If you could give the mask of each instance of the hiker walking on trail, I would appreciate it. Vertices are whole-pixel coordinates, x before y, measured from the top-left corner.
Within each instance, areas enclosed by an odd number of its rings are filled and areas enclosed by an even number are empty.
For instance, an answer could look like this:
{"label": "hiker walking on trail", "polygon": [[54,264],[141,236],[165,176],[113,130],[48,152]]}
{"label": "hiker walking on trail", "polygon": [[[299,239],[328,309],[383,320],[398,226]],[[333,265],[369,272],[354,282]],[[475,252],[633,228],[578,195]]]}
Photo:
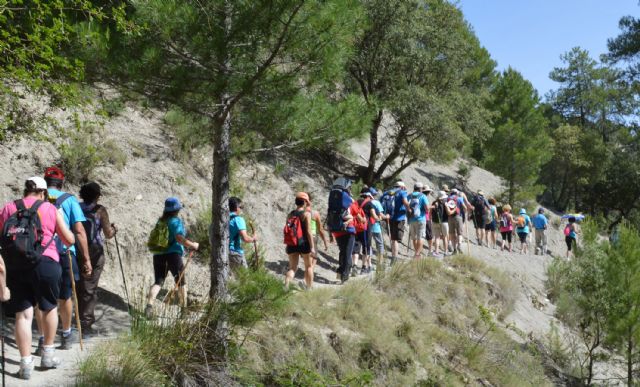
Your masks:
{"label": "hiker walking on trail", "polygon": [[327,225],[337,243],[339,250],[339,265],[337,269],[337,277],[343,283],[349,279],[352,263],[351,256],[353,251],[355,240],[355,234],[354,215],[350,211],[353,200],[350,193],[351,181],[344,178],[339,178],[333,184],[329,195],[328,204]]}
{"label": "hiker walking on trail", "polygon": [[433,241],[434,237],[431,216],[431,211],[433,207],[430,204],[429,199],[429,195],[433,192],[431,188],[427,186],[425,186],[422,191],[426,199],[427,203],[427,208],[425,212],[425,238],[427,241],[428,247],[427,254],[432,253],[433,245]]}
{"label": "hiker walking on trail", "polygon": [[[328,248],[328,243],[326,234],[323,225],[320,214],[317,210],[312,210],[312,198],[311,194],[308,194],[309,198],[309,204],[306,211],[310,212],[311,218],[311,233],[314,240],[314,244],[317,251],[318,239],[322,240],[324,249],[325,252]],[[317,259],[317,257],[313,257],[313,259]]]}
{"label": "hiker walking on trail", "polygon": [[[18,376],[23,379],[30,379],[34,366],[31,354],[32,336],[32,322],[36,305],[41,317],[41,327],[44,333],[42,341],[41,361],[40,366],[45,369],[58,367],[62,362],[55,355],[54,341],[58,324],[57,304],[59,297],[62,271],[60,260],[64,260],[64,256],[60,256],[54,240],[54,235],[58,234],[57,241],[67,247],[72,245],[75,241],[74,235],[69,229],[63,215],[47,200],[47,183],[40,177],[31,177],[25,183],[24,195],[23,199],[7,203],[0,212],[0,228],[3,232],[1,239],[3,259],[7,272],[7,284],[10,294],[4,287],[0,297],[4,301],[9,300],[6,305],[9,312],[15,313],[15,338],[21,358]],[[28,251],[33,254],[30,258],[15,245],[20,240],[31,243],[35,240],[35,245],[25,243]]]}
{"label": "hiker walking on trail", "polygon": [[366,274],[370,272],[370,257],[371,251],[370,247],[371,241],[370,228],[369,226],[371,213],[373,209],[371,202],[372,196],[367,185],[361,189],[360,198],[352,203],[352,211],[355,215],[354,222],[355,220],[356,235],[354,249],[352,253],[352,258],[353,266],[351,276],[357,275],[357,270],[359,254],[362,254],[362,266],[360,274]]}
{"label": "hiker walking on trail", "polygon": [[409,211],[408,215],[409,231],[409,240],[413,243],[414,253],[414,258],[417,259],[421,257],[423,246],[423,237],[426,233],[426,215],[428,210],[429,204],[427,197],[423,192],[424,185],[420,182],[416,182],[414,185],[414,190],[409,198]]}
{"label": "hiker walking on trail", "polygon": [[516,219],[516,232],[519,238],[521,244],[520,249],[521,254],[528,254],[528,242],[530,230],[533,226],[530,218],[527,214],[525,208],[520,208],[519,215]]}
{"label": "hiker walking on trail", "polygon": [[382,231],[381,223],[383,220],[388,218],[384,213],[383,207],[381,203],[376,197],[380,194],[374,187],[370,187],[370,192],[372,196],[371,205],[372,203],[372,210],[371,217],[372,221],[371,228],[371,246],[374,242],[376,246],[377,267],[382,265],[382,260],[384,256],[384,241]]}
{"label": "hiker walking on trail", "polygon": [[472,200],[473,210],[471,214],[473,224],[476,231],[477,242],[479,246],[482,246],[483,240],[486,239],[485,234],[485,226],[488,220],[488,211],[490,206],[487,200],[484,196],[484,192],[481,190],[479,190]]}
{"label": "hiker walking on trail", "polygon": [[[495,249],[497,248],[496,236],[497,222],[498,217],[495,198],[490,198],[488,201],[489,205],[488,212],[487,210],[483,216],[483,220],[485,225],[485,244],[488,248],[490,246]],[[491,245],[489,245],[489,241],[491,241]]]}
{"label": "hiker walking on trail", "polygon": [[286,224],[284,230],[284,240],[289,262],[289,267],[286,273],[284,281],[286,288],[294,278],[297,270],[300,256],[302,256],[305,269],[304,277],[306,289],[311,289],[313,285],[314,270],[315,262],[313,258],[316,254],[314,240],[311,231],[311,215],[307,208],[310,202],[309,197],[306,192],[298,192],[295,196],[295,203],[296,209],[288,214]]}
{"label": "hiker walking on trail", "polygon": [[398,242],[401,242],[403,238],[407,219],[407,213],[409,209],[408,193],[406,191],[406,186],[404,182],[398,181],[395,185],[395,189],[393,213],[391,216],[390,228],[391,236],[390,234],[391,246],[391,265],[395,262],[398,256]]}
{"label": "hiker walking on trail", "polygon": [[533,217],[532,221],[534,229],[535,243],[535,254],[537,255],[539,251],[541,255],[545,255],[547,252],[547,238],[546,231],[548,227],[548,220],[544,214],[544,209],[539,207],[537,215]]}
{"label": "hiker walking on trail", "polygon": [[432,253],[433,256],[438,256],[438,251],[439,241],[442,240],[442,254],[445,256],[450,255],[448,251],[448,237],[449,233],[448,218],[448,212],[446,208],[446,203],[447,195],[445,191],[439,191],[438,196],[431,209],[431,217],[433,229],[433,234],[435,240]]}
{"label": "hiker walking on trail", "polygon": [[83,223],[87,237],[89,254],[93,271],[91,275],[81,278],[78,284],[78,303],[82,334],[89,336],[96,333],[92,326],[95,321],[94,311],[97,303],[97,295],[98,283],[105,264],[104,247],[104,239],[110,239],[114,237],[117,231],[115,225],[110,222],[108,213],[105,207],[97,203],[101,195],[101,186],[93,181],[82,186],[80,190],[80,196],[83,201],[80,206],[87,220]]}
{"label": "hiker walking on trail", "polygon": [[513,217],[511,213],[511,207],[509,204],[505,204],[502,208],[502,212],[500,216],[500,223],[499,228],[501,235],[502,239],[501,246],[501,251],[505,250],[505,247],[510,253],[512,250],[512,235],[514,230],[513,225],[514,221]]}
{"label": "hiker walking on trail", "polygon": [[[62,191],[65,177],[63,171],[57,167],[53,166],[45,170],[44,178],[48,186],[48,193],[49,201],[54,204],[57,209],[61,210],[68,227],[76,237],[76,244],[68,247],[56,238],[56,244],[60,258],[60,262],[62,269],[62,276],[58,302],[60,319],[62,325],[61,336],[61,349],[70,349],[73,343],[78,340],[76,331],[71,329],[73,309],[71,272],[73,273],[74,281],[79,282],[81,272],[84,277],[92,275],[92,268],[85,229],[83,223],[86,219],[78,201],[75,196]],[[41,353],[43,334],[41,330],[37,353]],[[41,327],[38,311],[36,312],[36,319]],[[71,268],[68,256],[68,251],[71,256]],[[77,258],[82,257],[82,262]],[[80,251],[75,247],[79,246]]]}
{"label": "hiker walking on trail", "polygon": [[247,268],[248,266],[244,251],[242,247],[242,242],[247,243],[252,243],[258,241],[254,231],[254,236],[249,236],[245,220],[241,215],[244,209],[244,205],[239,197],[230,197],[228,201],[230,214],[229,219],[229,262],[232,269],[239,267]]}
{"label": "hiker walking on trail", "polygon": [[576,217],[572,216],[568,218],[568,223],[564,229],[565,240],[567,247],[566,258],[568,259],[574,254],[573,252],[577,244],[577,235],[579,234],[579,230],[576,223]]}
{"label": "hiker walking on trail", "polygon": [[169,271],[173,275],[175,283],[179,285],[178,292],[181,305],[186,306],[187,286],[186,279],[182,273],[184,269],[183,256],[186,249],[198,250],[200,244],[186,238],[186,231],[183,222],[178,216],[179,212],[183,208],[178,198],[174,197],[170,197],[165,200],[163,214],[158,220],[151,234],[148,245],[167,246],[163,249],[158,251],[153,251],[154,282],[149,291],[145,313],[148,317],[152,315],[154,302],[162,286]]}

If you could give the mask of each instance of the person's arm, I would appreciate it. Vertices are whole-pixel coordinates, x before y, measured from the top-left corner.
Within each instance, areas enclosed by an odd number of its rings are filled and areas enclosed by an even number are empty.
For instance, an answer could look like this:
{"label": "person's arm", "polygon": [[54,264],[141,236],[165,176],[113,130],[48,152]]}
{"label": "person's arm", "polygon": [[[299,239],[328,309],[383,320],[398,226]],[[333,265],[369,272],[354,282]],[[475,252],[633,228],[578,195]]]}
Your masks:
{"label": "person's arm", "polygon": [[176,237],[176,241],[185,247],[189,249],[196,250],[198,250],[199,246],[199,242],[194,242],[186,238],[182,235],[177,233]]}
{"label": "person's arm", "polygon": [[252,243],[258,240],[258,239],[254,232],[254,236],[250,237],[246,230],[240,230],[239,233],[244,243]]}
{"label": "person's arm", "polygon": [[117,229],[114,224],[111,224],[108,213],[105,207],[102,206],[96,211],[96,215],[100,217],[101,225],[102,230],[105,238],[110,239],[114,237],[117,232]]}
{"label": "person's arm", "polygon": [[82,272],[86,276],[90,276],[92,271],[92,267],[89,253],[86,232],[84,226],[81,222],[77,222],[73,224],[73,230],[75,235],[81,251],[84,258],[84,264]]}
{"label": "person's arm", "polygon": [[68,247],[75,243],[75,237],[73,233],[68,228],[63,215],[60,211],[56,211],[56,233],[60,238],[63,244]]}
{"label": "person's arm", "polygon": [[10,298],[10,291],[8,287],[6,287],[6,271],[4,262],[1,256],[0,257],[0,301],[4,302],[9,300]]}
{"label": "person's arm", "polygon": [[409,196],[404,196],[403,199],[403,204],[406,209],[407,213],[410,212],[410,203],[408,199],[406,198]]}
{"label": "person's arm", "polygon": [[315,211],[314,214],[314,220],[316,223],[317,227],[317,231],[324,244],[324,250],[326,251],[328,247],[326,236],[324,229],[323,223],[322,223],[319,212]]}
{"label": "person's arm", "polygon": [[306,237],[308,241],[309,242],[311,255],[314,256],[316,255],[315,244],[315,242],[312,234],[311,233],[311,215],[309,212],[305,211],[304,216],[304,221],[306,225]]}

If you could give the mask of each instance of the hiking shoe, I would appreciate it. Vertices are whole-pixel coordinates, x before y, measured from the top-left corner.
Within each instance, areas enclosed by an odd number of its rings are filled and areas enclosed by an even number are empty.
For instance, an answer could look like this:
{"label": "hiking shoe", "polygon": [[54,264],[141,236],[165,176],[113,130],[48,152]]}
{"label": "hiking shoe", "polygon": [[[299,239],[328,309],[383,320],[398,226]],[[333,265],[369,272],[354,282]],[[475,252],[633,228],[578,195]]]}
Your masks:
{"label": "hiking shoe", "polygon": [[60,349],[67,350],[71,349],[73,343],[77,342],[78,339],[76,331],[72,329],[66,337],[63,333],[61,336],[61,344]]}
{"label": "hiking shoe", "polygon": [[351,272],[351,277],[356,277],[357,275],[357,267],[352,267]]}
{"label": "hiking shoe", "polygon": [[21,379],[25,380],[29,380],[31,377],[32,372],[34,368],[34,362],[32,359],[32,361],[28,363],[20,362],[20,367],[18,373],[18,377]]}
{"label": "hiking shoe", "polygon": [[363,266],[360,271],[360,275],[368,274],[367,273],[367,268]]}
{"label": "hiking shoe", "polygon": [[336,278],[337,280],[341,280],[342,276],[340,272],[336,272]]}
{"label": "hiking shoe", "polygon": [[44,349],[44,337],[40,337],[38,341],[38,345],[36,349],[35,354],[37,356],[42,356]]}
{"label": "hiking shoe", "polygon": [[100,336],[100,332],[96,329],[92,327],[88,326],[86,327],[82,327],[82,335],[83,339],[89,339],[98,336]]}
{"label": "hiking shoe", "polygon": [[341,279],[341,284],[342,284],[346,283],[349,279],[350,278],[349,275],[345,275],[347,276],[342,276]]}
{"label": "hiking shoe", "polygon": [[144,313],[147,318],[151,318],[153,315],[153,307],[151,304],[147,304],[145,308]]}
{"label": "hiking shoe", "polygon": [[40,363],[41,368],[56,368],[60,366],[62,362],[59,358],[55,357],[55,353],[54,349],[49,351],[43,351],[43,354],[41,360],[41,365]]}

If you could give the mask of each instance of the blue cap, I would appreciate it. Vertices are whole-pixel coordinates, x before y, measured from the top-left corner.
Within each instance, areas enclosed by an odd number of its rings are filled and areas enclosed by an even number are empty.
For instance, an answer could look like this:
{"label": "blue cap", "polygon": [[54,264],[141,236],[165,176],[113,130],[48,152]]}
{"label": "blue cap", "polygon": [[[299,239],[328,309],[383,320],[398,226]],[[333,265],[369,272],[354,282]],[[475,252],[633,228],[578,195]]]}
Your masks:
{"label": "blue cap", "polygon": [[519,214],[522,215],[526,214],[526,209],[522,208],[521,207]]}
{"label": "blue cap", "polygon": [[182,206],[178,198],[174,197],[170,197],[165,200],[165,203],[164,212],[173,212],[182,209]]}
{"label": "blue cap", "polygon": [[378,193],[378,191],[373,187],[372,186],[369,190],[369,191],[371,194],[371,195],[375,197]]}

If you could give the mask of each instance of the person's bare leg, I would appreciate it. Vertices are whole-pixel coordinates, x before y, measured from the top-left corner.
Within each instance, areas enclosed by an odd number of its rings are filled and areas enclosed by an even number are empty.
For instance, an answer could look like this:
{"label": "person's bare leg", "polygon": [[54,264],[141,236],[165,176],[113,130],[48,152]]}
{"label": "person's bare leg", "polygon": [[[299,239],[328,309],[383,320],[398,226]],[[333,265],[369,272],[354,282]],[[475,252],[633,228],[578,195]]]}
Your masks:
{"label": "person's bare leg", "polygon": [[391,243],[392,256],[393,258],[397,257],[398,243],[398,241],[394,240],[392,240]]}
{"label": "person's bare leg", "polygon": [[43,325],[44,337],[44,346],[53,346],[57,328],[58,324],[58,317],[57,308],[54,308],[48,311],[42,311],[38,310],[37,314],[41,315]]}
{"label": "person's bare leg", "polygon": [[63,331],[67,331],[71,329],[73,303],[71,298],[65,300],[58,300],[58,307],[60,316],[61,326]]}
{"label": "person's bare leg", "polygon": [[303,254],[303,260],[305,268],[305,272],[304,276],[305,282],[307,289],[311,289],[313,285],[315,259],[312,258],[310,254]]}
{"label": "person's bare leg", "polygon": [[21,357],[26,357],[31,355],[31,351],[32,333],[31,329],[33,317],[33,308],[31,307],[23,311],[16,313],[15,322],[15,335],[16,341]]}
{"label": "person's bare leg", "polygon": [[159,285],[153,284],[155,285],[152,285],[149,291],[148,296],[147,304],[152,306],[161,288],[161,286]]}
{"label": "person's bare leg", "polygon": [[295,254],[290,254],[288,255],[289,259],[289,269],[285,275],[285,286],[288,286],[295,276],[295,273],[297,270],[299,258],[299,253],[293,253]]}

